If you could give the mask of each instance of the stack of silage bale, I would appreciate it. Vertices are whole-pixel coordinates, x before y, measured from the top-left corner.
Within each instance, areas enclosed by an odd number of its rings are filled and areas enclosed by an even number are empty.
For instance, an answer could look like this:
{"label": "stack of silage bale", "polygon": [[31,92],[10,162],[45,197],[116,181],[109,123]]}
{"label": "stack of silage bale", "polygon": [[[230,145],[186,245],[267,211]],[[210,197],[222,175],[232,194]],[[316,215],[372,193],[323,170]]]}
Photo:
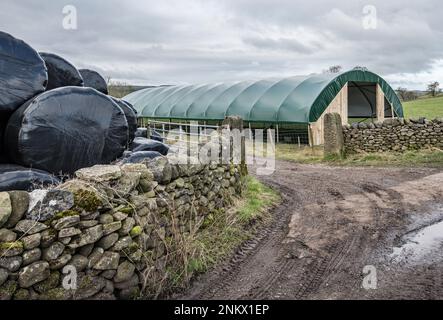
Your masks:
{"label": "stack of silage bale", "polygon": [[10,188],[31,189],[35,184],[58,183],[56,176],[69,175],[81,168],[99,164],[107,164],[122,156],[124,151],[134,138],[136,129],[136,114],[131,106],[120,100],[107,96],[106,81],[96,72],[89,70],[78,71],[73,65],[61,57],[54,54],[38,53],[26,43],[4,32],[0,32],[0,191]]}

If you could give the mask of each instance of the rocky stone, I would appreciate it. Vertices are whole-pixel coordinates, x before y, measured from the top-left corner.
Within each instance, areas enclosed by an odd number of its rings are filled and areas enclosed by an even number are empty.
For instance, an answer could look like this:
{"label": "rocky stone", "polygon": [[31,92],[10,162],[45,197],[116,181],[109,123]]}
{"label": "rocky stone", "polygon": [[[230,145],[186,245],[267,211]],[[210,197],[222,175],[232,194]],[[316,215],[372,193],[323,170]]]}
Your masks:
{"label": "rocky stone", "polygon": [[153,181],[154,177],[153,173],[147,168],[147,166],[141,163],[136,163],[138,164],[125,164],[121,166],[121,170],[126,173],[135,172],[140,174],[141,179],[144,179],[148,181]]}
{"label": "rocky stone", "polygon": [[25,215],[26,219],[37,221],[46,221],[54,217],[57,213],[71,209],[74,205],[74,195],[68,191],[58,190],[35,190],[29,194],[30,199],[28,211]]}
{"label": "rocky stone", "polygon": [[94,269],[99,270],[110,270],[117,269],[120,257],[120,254],[115,252],[105,252],[100,259],[94,266]]}
{"label": "rocky stone", "polygon": [[98,221],[94,220],[89,220],[85,221],[80,221],[78,225],[76,226],[79,227],[81,229],[85,229],[93,227],[97,225],[98,223]]}
{"label": "rocky stone", "polygon": [[121,212],[116,212],[113,214],[113,218],[117,221],[121,221],[125,220],[128,216],[128,215]]}
{"label": "rocky stone", "polygon": [[39,248],[34,248],[23,253],[22,258],[23,256],[23,266],[26,266],[30,264],[40,260],[42,255],[41,249]]}
{"label": "rocky stone", "polygon": [[114,251],[120,251],[129,247],[133,242],[132,238],[129,235],[118,240],[112,248],[111,250]]}
{"label": "rocky stone", "polygon": [[57,270],[61,269],[68,264],[68,263],[72,258],[73,257],[69,254],[63,254],[63,255],[56,259],[49,262],[50,268],[52,270]]}
{"label": "rocky stone", "polygon": [[118,241],[119,237],[120,236],[116,233],[112,233],[104,237],[98,241],[96,245],[104,249],[104,250],[108,250],[110,248]]}
{"label": "rocky stone", "polygon": [[89,244],[84,246],[79,249],[79,253],[84,256],[87,257],[91,254],[94,248],[94,244]]}
{"label": "rocky stone", "polygon": [[4,225],[5,225],[9,218],[12,212],[12,206],[10,197],[8,193],[6,192],[0,192],[0,228]]}
{"label": "rocky stone", "polygon": [[134,172],[128,172],[123,174],[121,178],[119,179],[119,183],[115,185],[112,189],[113,190],[115,195],[119,197],[123,197],[127,195],[134,190],[138,186],[140,179],[140,173]]}
{"label": "rocky stone", "polygon": [[42,248],[47,248],[53,244],[57,239],[58,235],[57,231],[54,229],[48,229],[41,232],[41,244],[40,244]]}
{"label": "rocky stone", "polygon": [[131,278],[130,280],[122,282],[117,282],[114,284],[116,289],[122,290],[138,286],[139,282],[139,278],[137,274],[134,274]]}
{"label": "rocky stone", "polygon": [[6,229],[0,229],[0,242],[14,242],[17,238],[17,234],[10,230]]}
{"label": "rocky stone", "polygon": [[20,255],[24,251],[23,244],[21,241],[16,241],[14,242],[6,242],[0,243],[0,257],[11,257]]}
{"label": "rocky stone", "polygon": [[90,298],[101,291],[106,285],[106,280],[102,277],[93,276],[89,275],[85,275],[81,277],[79,277],[78,283],[78,289],[76,290],[74,299],[79,300],[84,300]]}
{"label": "rocky stone", "polygon": [[42,223],[36,221],[30,220],[21,220],[16,225],[14,230],[20,233],[30,235],[37,233],[38,233],[49,228],[48,226]]}
{"label": "rocky stone", "polygon": [[129,233],[135,225],[135,219],[131,217],[128,217],[127,219],[123,221],[121,229],[119,230],[119,234],[123,236],[126,235],[130,234]]}
{"label": "rocky stone", "polygon": [[94,267],[94,265],[96,265],[101,258],[105,252],[103,248],[99,247],[95,247],[90,255],[89,254],[88,261],[88,268],[90,269]]}
{"label": "rocky stone", "polygon": [[29,203],[29,196],[28,192],[24,191],[9,191],[8,194],[9,194],[12,208],[12,212],[5,226],[5,227],[10,229],[14,228],[17,223],[21,220],[28,209]]}
{"label": "rocky stone", "polygon": [[128,261],[123,261],[118,267],[116,275],[114,279],[115,282],[122,282],[129,281],[133,276],[135,271],[135,267],[134,264],[133,264]]}
{"label": "rocky stone", "polygon": [[66,237],[62,238],[64,237],[60,238],[59,236],[59,241],[66,246],[67,245],[72,241],[72,238],[70,237]]}
{"label": "rocky stone", "polygon": [[30,299],[31,295],[29,290],[21,288],[22,289],[18,289],[15,293],[13,299],[19,301],[25,301]]}
{"label": "rocky stone", "polygon": [[110,214],[103,214],[99,216],[99,220],[98,218],[100,224],[109,224],[113,222],[114,220],[112,215]]}
{"label": "rocky stone", "polygon": [[140,289],[137,285],[133,287],[121,290],[119,293],[119,299],[122,300],[132,300],[137,299],[140,295]]}
{"label": "rocky stone", "polygon": [[103,229],[102,225],[97,225],[97,226],[83,230],[83,232],[76,241],[73,241],[69,246],[72,248],[76,248],[80,247],[97,242],[103,235]]}
{"label": "rocky stone", "polygon": [[110,280],[114,278],[117,272],[116,270],[106,270],[104,271],[99,275],[105,278],[106,279]]}
{"label": "rocky stone", "polygon": [[158,157],[154,159],[153,159],[146,163],[147,168],[152,172],[156,181],[162,184],[167,184],[171,181],[172,175],[172,167],[168,160],[168,158],[164,157]]}
{"label": "rocky stone", "polygon": [[61,238],[68,238],[73,237],[77,235],[81,234],[81,230],[73,227],[69,228],[66,228],[59,231],[58,237]]}
{"label": "rocky stone", "polygon": [[39,297],[39,299],[44,300],[50,300],[50,301],[54,300],[58,300],[65,301],[71,299],[73,295],[73,293],[71,290],[67,290],[63,288],[59,287],[59,288],[52,289],[47,291],[47,292],[42,293]]}
{"label": "rocky stone", "polygon": [[2,268],[0,268],[0,287],[7,281],[9,273],[8,272],[8,271]]}
{"label": "rocky stone", "polygon": [[13,296],[17,289],[17,285],[16,281],[10,280],[8,281],[6,281],[0,288],[0,300],[11,300]]}
{"label": "rocky stone", "polygon": [[40,293],[44,293],[56,288],[59,285],[61,277],[60,272],[56,271],[52,271],[47,279],[44,280],[33,286],[34,290]]}
{"label": "rocky stone", "polygon": [[63,217],[52,222],[52,227],[53,225],[54,229],[59,230],[66,228],[74,227],[78,225],[80,222],[80,216],[76,214],[74,215]]}
{"label": "rocky stone", "polygon": [[57,259],[63,252],[65,248],[65,247],[62,243],[58,242],[55,242],[49,247],[43,250],[42,256],[43,260],[44,260],[48,261]]}
{"label": "rocky stone", "polygon": [[108,235],[117,231],[121,229],[122,227],[122,223],[121,221],[117,221],[112,223],[103,225],[103,235]]}
{"label": "rocky stone", "polygon": [[74,194],[74,203],[77,208],[85,211],[90,213],[103,208],[109,207],[109,204],[105,197],[106,192],[97,185],[93,186],[89,183],[85,182],[81,180],[70,180],[65,183],[59,186],[58,189],[70,191]]}
{"label": "rocky stone", "polygon": [[18,281],[21,288],[28,288],[39,282],[40,282],[46,279],[50,276],[50,271],[48,262],[39,261],[41,262],[36,262],[28,266],[27,266],[20,270],[19,275]]}
{"label": "rocky stone", "polygon": [[95,165],[95,166],[88,168],[81,169],[75,172],[76,177],[82,180],[97,182],[106,182],[119,179],[122,175],[122,172],[119,166],[115,165]]}
{"label": "rocky stone", "polygon": [[76,255],[74,255],[69,263],[70,265],[74,266],[77,272],[79,272],[83,271],[87,268],[88,264],[88,258],[85,257],[85,256],[78,254]]}
{"label": "rocky stone", "polygon": [[23,244],[25,250],[30,250],[38,247],[39,246],[40,246],[41,241],[41,237],[42,237],[40,233],[37,233],[32,235],[24,237],[21,240]]}

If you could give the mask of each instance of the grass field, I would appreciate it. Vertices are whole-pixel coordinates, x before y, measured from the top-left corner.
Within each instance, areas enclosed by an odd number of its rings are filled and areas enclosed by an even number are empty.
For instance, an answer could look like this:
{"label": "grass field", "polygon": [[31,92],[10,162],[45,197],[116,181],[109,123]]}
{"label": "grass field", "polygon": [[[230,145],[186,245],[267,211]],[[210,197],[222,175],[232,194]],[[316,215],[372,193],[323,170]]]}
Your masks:
{"label": "grass field", "polygon": [[306,147],[299,148],[295,145],[285,144],[276,144],[276,158],[280,160],[292,161],[300,163],[311,164],[324,164],[342,166],[377,166],[386,167],[393,166],[397,167],[420,166],[443,168],[443,151],[436,148],[430,149],[425,149],[417,151],[409,151],[402,153],[389,152],[379,153],[366,153],[349,155],[344,159],[335,158],[325,159],[323,153],[323,148],[320,146],[314,148]]}
{"label": "grass field", "polygon": [[438,117],[443,117],[443,95],[433,98],[420,98],[416,100],[407,102],[403,102],[404,112],[406,118],[414,118],[425,117],[429,119],[440,118]]}

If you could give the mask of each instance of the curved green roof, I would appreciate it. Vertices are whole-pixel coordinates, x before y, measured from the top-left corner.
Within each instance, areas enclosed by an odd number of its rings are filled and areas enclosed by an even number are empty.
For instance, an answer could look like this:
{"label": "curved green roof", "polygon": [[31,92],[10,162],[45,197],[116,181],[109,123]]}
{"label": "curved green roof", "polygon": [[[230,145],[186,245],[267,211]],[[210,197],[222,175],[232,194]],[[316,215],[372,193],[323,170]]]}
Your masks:
{"label": "curved green roof", "polygon": [[384,79],[372,72],[360,69],[355,69],[350,71],[337,74],[324,74],[305,76],[298,76],[275,80],[275,79],[199,85],[167,86],[143,89],[127,95],[124,99],[132,104],[138,112],[139,117],[147,117],[163,119],[212,120],[222,120],[229,115],[240,115],[245,121],[260,122],[305,123],[317,121],[325,110],[347,82],[370,82],[379,84],[387,99],[392,105],[397,116],[403,117],[403,111],[401,103],[394,91]]}

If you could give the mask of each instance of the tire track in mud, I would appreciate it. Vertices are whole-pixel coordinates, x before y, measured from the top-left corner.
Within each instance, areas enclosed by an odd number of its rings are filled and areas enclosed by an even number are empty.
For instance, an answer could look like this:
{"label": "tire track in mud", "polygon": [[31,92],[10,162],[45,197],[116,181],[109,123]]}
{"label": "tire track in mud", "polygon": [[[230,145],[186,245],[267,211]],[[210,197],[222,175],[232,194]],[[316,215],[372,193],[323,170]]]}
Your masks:
{"label": "tire track in mud", "polygon": [[[189,298],[194,299],[200,299],[204,300],[217,298],[222,294],[223,298],[228,288],[232,287],[239,272],[250,259],[254,255],[261,251],[265,252],[273,247],[278,247],[286,235],[285,230],[288,224],[290,217],[288,213],[295,202],[294,197],[291,197],[292,190],[283,186],[278,186],[274,184],[270,186],[277,189],[280,193],[282,197],[282,201],[280,205],[274,209],[272,220],[258,232],[253,239],[246,241],[237,251],[231,259],[229,263],[213,273],[217,276],[212,278],[202,291],[190,295]],[[278,275],[278,272],[272,273]],[[234,297],[228,297],[231,299]]]}
{"label": "tire track in mud", "polygon": [[[407,216],[407,211],[403,204],[403,194],[392,187],[405,182],[423,178],[423,169],[415,171],[411,168],[406,176],[402,170],[383,172],[377,172],[371,169],[337,168],[301,166],[293,163],[279,163],[282,167],[272,175],[257,177],[264,183],[280,192],[282,199],[281,205],[273,209],[271,220],[257,232],[254,238],[243,243],[228,262],[201,276],[194,282],[190,289],[178,298],[191,299],[270,299],[283,298],[287,299],[366,298],[372,296],[361,288],[363,267],[371,263],[375,249],[388,243],[393,228],[401,228]],[[418,283],[423,282],[423,295],[432,296],[430,282],[424,274]],[[347,204],[354,204],[355,210],[360,210],[367,216],[353,215],[352,207],[343,206],[343,201]],[[288,238],[290,228],[296,228],[295,237]],[[290,226],[292,216],[296,214],[295,225]],[[325,216],[338,218],[324,221]]]}

